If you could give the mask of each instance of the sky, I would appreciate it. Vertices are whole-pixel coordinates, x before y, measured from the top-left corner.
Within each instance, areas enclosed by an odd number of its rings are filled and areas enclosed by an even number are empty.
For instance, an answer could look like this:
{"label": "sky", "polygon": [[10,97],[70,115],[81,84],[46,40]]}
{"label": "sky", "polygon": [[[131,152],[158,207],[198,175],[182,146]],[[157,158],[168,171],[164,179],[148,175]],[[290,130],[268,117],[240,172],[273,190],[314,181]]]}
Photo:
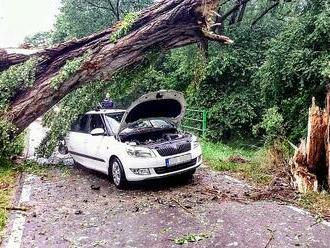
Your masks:
{"label": "sky", "polygon": [[23,42],[24,38],[29,35],[42,31],[47,31],[51,30],[55,21],[55,17],[59,12],[60,0],[0,0],[0,47],[4,48],[9,47],[16,47]]}

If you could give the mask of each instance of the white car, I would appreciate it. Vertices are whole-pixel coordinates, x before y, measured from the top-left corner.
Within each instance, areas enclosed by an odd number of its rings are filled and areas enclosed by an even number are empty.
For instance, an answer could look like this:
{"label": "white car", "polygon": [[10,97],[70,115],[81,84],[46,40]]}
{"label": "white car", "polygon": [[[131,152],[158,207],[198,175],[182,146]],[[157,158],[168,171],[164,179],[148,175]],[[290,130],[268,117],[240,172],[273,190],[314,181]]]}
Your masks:
{"label": "white car", "polygon": [[146,94],[133,103],[127,110],[115,109],[103,109],[91,111],[80,117],[73,125],[59,149],[68,151],[76,162],[86,167],[109,175],[117,188],[124,188],[129,181],[138,181],[165,177],[175,175],[191,176],[202,163],[201,149],[196,136],[179,130],[178,126],[185,112],[185,103],[183,95],[179,92],[173,91],[159,91]]}

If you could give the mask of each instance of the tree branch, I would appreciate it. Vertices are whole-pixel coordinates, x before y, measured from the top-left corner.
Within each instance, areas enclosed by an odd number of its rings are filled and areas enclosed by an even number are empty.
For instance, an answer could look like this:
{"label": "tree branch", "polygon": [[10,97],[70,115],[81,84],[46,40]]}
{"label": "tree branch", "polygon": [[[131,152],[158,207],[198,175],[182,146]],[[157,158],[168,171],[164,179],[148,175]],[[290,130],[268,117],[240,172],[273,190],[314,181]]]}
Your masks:
{"label": "tree branch", "polygon": [[231,43],[235,42],[228,37],[223,35],[218,35],[205,30],[202,30],[204,37],[210,40],[215,41],[226,44],[233,44]]}
{"label": "tree branch", "polygon": [[[108,3],[111,9],[113,14],[117,20],[118,21],[120,21],[119,12],[116,12],[116,10],[111,0],[107,0]],[[118,2],[120,0],[117,0],[117,4]]]}
{"label": "tree branch", "polygon": [[223,2],[218,6],[220,7],[231,1],[232,0],[227,0]]}
{"label": "tree branch", "polygon": [[252,29],[256,24],[256,23],[262,19],[266,14],[279,5],[280,2],[278,2],[280,1],[276,2],[270,6],[263,12],[252,22],[251,27]]}
{"label": "tree branch", "polygon": [[250,1],[252,0],[244,0],[242,1],[241,1],[234,6],[234,7],[224,14],[221,18],[221,22],[222,22],[227,19],[227,17],[231,15],[234,11],[237,11],[240,7],[240,6],[249,2]]}
{"label": "tree branch", "polygon": [[244,3],[243,5],[242,3],[240,10],[239,15],[237,19],[237,22],[241,22],[245,13],[246,5],[248,3]]}
{"label": "tree branch", "polygon": [[120,18],[120,4],[121,0],[117,0],[116,7],[117,19],[119,22]]}
{"label": "tree branch", "polygon": [[98,5],[91,1],[87,0],[85,0],[86,3],[93,7],[101,9],[109,10],[110,9],[104,6]]}
{"label": "tree branch", "polygon": [[[234,42],[226,36],[213,34],[209,30],[212,15],[211,11],[217,11],[219,0],[165,0],[167,1],[156,2],[146,10],[142,11],[132,25],[131,29],[124,35],[118,38],[114,44],[110,42],[111,35],[116,30],[116,26],[85,38],[72,40],[40,51],[35,54],[38,60],[35,72],[35,80],[32,86],[15,92],[10,92],[13,96],[8,103],[6,112],[0,112],[0,117],[12,123],[17,129],[16,134],[22,132],[28,125],[48,111],[51,107],[72,91],[90,82],[110,81],[115,74],[123,70],[129,70],[132,66],[142,63],[149,52],[165,52],[170,49],[198,42],[202,39],[207,39],[228,44]],[[26,60],[31,56],[20,57],[16,55],[12,56],[1,50],[0,57],[0,69],[7,68],[19,61]],[[76,58],[81,58],[79,67],[57,83],[58,77],[64,70],[63,66]]]}

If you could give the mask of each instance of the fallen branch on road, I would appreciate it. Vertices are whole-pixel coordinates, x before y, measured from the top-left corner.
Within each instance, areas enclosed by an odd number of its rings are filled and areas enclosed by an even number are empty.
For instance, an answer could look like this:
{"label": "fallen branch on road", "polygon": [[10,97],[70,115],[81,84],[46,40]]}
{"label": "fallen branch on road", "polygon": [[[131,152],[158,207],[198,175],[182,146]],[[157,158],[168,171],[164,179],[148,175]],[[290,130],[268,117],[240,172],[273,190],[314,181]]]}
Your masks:
{"label": "fallen branch on road", "polygon": [[187,212],[193,215],[195,215],[195,213],[194,213],[184,206],[184,205],[174,198],[171,198],[171,200],[175,202],[179,206]]}
{"label": "fallen branch on road", "polygon": [[11,206],[4,208],[9,211],[27,211],[31,209],[31,207],[19,206]]}

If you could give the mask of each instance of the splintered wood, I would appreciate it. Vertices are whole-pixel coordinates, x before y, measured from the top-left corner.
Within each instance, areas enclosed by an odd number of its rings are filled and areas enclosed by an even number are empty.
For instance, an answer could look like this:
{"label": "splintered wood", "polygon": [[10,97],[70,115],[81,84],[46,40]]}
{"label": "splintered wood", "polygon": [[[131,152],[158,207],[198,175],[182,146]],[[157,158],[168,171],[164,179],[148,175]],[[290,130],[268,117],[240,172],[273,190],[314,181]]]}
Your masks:
{"label": "splintered wood", "polygon": [[[315,104],[315,100],[313,97],[312,105],[309,109],[308,127],[307,140],[302,140],[298,148],[296,148],[295,153],[291,161],[291,170],[293,177],[293,184],[299,192],[305,193],[309,191],[319,191],[324,185],[323,178],[329,178],[329,176],[324,174],[326,170],[328,175],[329,171],[324,168],[328,168],[329,146],[329,124],[329,116],[328,103],[326,109],[322,109]],[[327,99],[330,99],[328,92]]]}

